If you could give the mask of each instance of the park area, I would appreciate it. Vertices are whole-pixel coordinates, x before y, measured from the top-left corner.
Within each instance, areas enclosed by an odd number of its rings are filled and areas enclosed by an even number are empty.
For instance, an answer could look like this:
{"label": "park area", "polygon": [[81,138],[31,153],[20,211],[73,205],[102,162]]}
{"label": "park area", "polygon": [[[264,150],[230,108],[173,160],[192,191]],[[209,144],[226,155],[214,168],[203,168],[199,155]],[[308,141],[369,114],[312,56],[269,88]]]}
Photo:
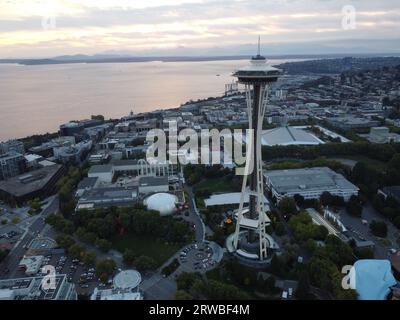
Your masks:
{"label": "park area", "polygon": [[130,249],[138,256],[147,256],[155,260],[158,268],[160,266],[179,250],[181,246],[178,244],[172,244],[168,243],[158,240],[153,236],[149,236],[126,234],[128,235],[118,235],[112,239],[113,247],[122,253],[124,253],[126,249]]}

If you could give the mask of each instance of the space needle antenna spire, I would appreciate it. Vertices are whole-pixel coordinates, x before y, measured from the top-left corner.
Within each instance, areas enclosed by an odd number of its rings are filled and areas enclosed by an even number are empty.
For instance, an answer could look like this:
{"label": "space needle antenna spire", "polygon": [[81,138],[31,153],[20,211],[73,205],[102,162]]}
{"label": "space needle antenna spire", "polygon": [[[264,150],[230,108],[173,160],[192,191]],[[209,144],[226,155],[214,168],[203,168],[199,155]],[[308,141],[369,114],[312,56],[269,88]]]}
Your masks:
{"label": "space needle antenna spire", "polygon": [[261,54],[260,43],[260,34],[258,37],[258,56],[262,55]]}

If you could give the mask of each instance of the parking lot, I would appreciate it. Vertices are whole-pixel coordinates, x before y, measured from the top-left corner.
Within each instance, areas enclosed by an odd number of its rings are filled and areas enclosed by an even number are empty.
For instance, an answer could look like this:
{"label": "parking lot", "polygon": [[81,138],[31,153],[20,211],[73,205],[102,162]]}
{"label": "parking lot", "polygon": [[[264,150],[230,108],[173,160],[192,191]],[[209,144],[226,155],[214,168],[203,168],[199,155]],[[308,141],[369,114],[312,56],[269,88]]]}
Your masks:
{"label": "parking lot", "polygon": [[[387,259],[388,256],[391,249],[399,249],[400,245],[400,234],[398,230],[393,226],[393,224],[381,215],[368,203],[364,206],[361,218],[353,217],[349,215],[343,210],[339,210],[340,219],[348,230],[358,239],[363,241],[367,240],[375,242],[375,258],[380,259]],[[388,234],[386,239],[377,238],[372,234],[370,230],[369,225],[372,220],[383,221],[387,222],[388,230]]]}
{"label": "parking lot", "polygon": [[183,268],[188,271],[206,271],[211,269],[215,267],[218,263],[217,258],[218,254],[212,247],[205,243],[199,244],[192,244],[186,247],[180,252],[179,256],[179,260]]}

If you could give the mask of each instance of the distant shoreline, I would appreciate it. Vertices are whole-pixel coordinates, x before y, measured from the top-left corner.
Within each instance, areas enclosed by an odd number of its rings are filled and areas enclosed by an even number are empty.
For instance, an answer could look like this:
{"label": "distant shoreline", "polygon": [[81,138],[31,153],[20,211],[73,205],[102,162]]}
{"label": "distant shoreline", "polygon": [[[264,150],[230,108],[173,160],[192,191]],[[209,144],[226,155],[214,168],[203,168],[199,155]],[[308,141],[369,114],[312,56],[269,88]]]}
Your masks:
{"label": "distant shoreline", "polygon": [[[0,59],[0,64],[38,65],[64,64],[91,63],[124,63],[147,62],[154,62],[158,61],[163,62],[193,62],[216,61],[247,60],[251,58],[251,55],[224,56],[182,56],[162,57],[164,56],[156,57],[113,57],[87,56],[78,55],[76,56],[66,56],[50,58],[28,59]],[[272,60],[291,59],[322,59],[350,57],[367,57],[390,56],[399,56],[399,54],[323,54],[319,55],[303,54],[304,55],[286,55],[266,56],[267,58]]]}

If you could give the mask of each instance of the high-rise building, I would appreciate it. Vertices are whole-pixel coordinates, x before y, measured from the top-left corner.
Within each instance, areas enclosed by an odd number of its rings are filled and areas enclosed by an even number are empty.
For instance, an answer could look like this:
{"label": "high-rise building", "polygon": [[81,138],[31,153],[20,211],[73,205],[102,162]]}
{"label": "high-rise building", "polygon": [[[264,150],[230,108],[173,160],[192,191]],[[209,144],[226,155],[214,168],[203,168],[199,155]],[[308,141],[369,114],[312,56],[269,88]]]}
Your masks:
{"label": "high-rise building", "polygon": [[[251,64],[240,69],[235,72],[234,76],[238,78],[238,82],[244,85],[245,87],[250,134],[248,139],[247,150],[247,159],[242,186],[242,190],[239,208],[237,215],[237,221],[235,235],[231,237],[233,248],[238,255],[244,258],[261,261],[266,261],[270,255],[271,251],[278,248],[278,246],[271,236],[266,233],[266,226],[271,222],[266,214],[266,208],[264,200],[264,189],[262,165],[261,150],[262,129],[264,117],[267,106],[267,102],[270,85],[277,81],[282,71],[267,64],[266,58],[260,55],[260,44],[259,42],[258,54],[251,59]],[[248,208],[244,208],[244,195],[249,194]]]}

